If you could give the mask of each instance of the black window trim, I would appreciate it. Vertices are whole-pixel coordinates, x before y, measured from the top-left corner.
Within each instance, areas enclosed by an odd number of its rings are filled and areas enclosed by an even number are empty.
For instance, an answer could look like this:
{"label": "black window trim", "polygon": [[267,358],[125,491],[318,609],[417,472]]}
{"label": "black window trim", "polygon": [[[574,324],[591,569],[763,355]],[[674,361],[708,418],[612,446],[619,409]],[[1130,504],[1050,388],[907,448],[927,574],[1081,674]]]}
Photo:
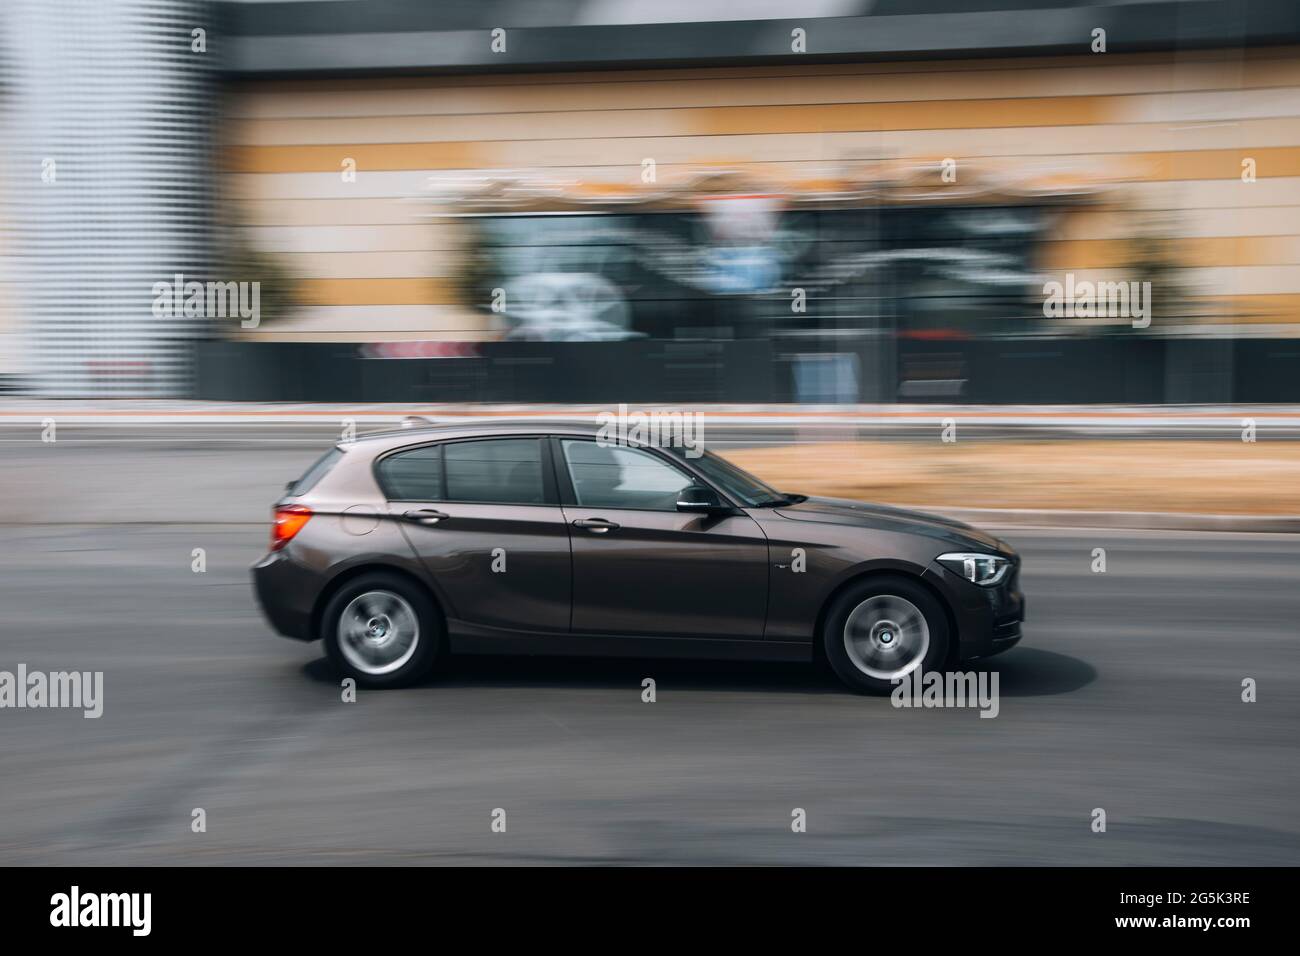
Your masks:
{"label": "black window trim", "polygon": [[[556,508],[560,503],[556,485],[551,445],[546,436],[535,433],[505,433],[451,438],[442,438],[393,448],[376,457],[372,465],[372,474],[386,501],[406,503],[417,502],[514,507]],[[446,497],[445,450],[447,445],[481,441],[514,440],[520,439],[537,441],[540,445],[541,471],[544,501],[539,503],[450,499]],[[444,496],[437,499],[423,499],[394,497],[384,482],[380,469],[380,464],[391,456],[431,446],[439,448],[438,465],[442,473],[440,483]]]}

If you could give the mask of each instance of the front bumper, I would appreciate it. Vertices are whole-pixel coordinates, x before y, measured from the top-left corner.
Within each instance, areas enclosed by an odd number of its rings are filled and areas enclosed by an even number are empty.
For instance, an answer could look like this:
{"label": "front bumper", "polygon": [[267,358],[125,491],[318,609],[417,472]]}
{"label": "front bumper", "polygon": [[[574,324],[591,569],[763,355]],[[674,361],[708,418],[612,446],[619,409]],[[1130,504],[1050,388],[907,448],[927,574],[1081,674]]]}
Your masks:
{"label": "front bumper", "polygon": [[935,561],[925,571],[923,579],[941,591],[946,597],[957,626],[957,659],[963,661],[978,659],[1002,652],[1016,645],[1022,637],[1022,626],[1025,616],[1025,599],[1019,588],[1020,558],[1012,555],[1014,563],[1010,573],[1000,584],[990,587],[976,585]]}

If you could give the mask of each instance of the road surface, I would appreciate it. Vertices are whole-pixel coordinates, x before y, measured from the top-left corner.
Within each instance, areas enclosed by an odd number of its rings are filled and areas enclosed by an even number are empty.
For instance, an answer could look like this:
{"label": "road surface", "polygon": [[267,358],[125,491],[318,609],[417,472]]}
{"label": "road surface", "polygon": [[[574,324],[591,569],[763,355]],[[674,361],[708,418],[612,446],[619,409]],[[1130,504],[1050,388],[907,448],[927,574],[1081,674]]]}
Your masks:
{"label": "road surface", "polygon": [[[0,710],[0,864],[717,863],[936,864],[1300,864],[1300,653],[1296,650],[1300,540],[1282,535],[1006,531],[1025,556],[1029,617],[1024,645],[995,660],[1001,695],[999,717],[981,720],[976,710],[900,710],[887,700],[851,696],[814,666],[468,658],[423,687],[364,692],[347,704],[318,647],[274,637],[254,607],[246,569],[265,545],[264,524],[202,524],[210,505],[178,474],[168,508],[192,507],[193,522],[122,523],[106,512],[93,523],[0,525],[0,669],[104,671],[104,715],[96,720],[68,710]],[[1241,702],[1242,679],[1258,680],[1258,703]],[[640,699],[644,676],[657,680],[657,702]],[[807,833],[791,832],[793,809],[806,810]],[[1107,572],[1091,571],[1096,547],[1106,548]],[[1091,831],[1094,807],[1107,814],[1106,833]],[[206,550],[206,572],[191,571],[194,548]],[[194,809],[206,811],[206,833],[191,832]],[[506,833],[491,832],[496,809],[506,810]],[[86,489],[99,479],[88,464]]]}

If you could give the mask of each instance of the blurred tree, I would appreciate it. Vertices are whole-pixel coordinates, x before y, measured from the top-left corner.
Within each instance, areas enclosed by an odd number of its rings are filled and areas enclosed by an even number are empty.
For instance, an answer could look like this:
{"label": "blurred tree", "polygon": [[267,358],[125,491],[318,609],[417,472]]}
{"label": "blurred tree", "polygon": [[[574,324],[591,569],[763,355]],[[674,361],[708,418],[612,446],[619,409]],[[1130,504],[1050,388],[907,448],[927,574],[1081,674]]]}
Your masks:
{"label": "blurred tree", "polygon": [[1136,230],[1125,242],[1125,254],[1122,268],[1128,275],[1129,280],[1141,283],[1150,282],[1152,328],[1158,323],[1167,327],[1168,320],[1185,318],[1190,304],[1184,287],[1183,270],[1187,264],[1181,261],[1176,250],[1176,225],[1170,219],[1139,213]]}
{"label": "blurred tree", "polygon": [[259,283],[260,326],[288,317],[304,304],[297,277],[278,254],[255,246],[250,239],[248,230],[239,225],[235,225],[226,230],[227,241],[222,256],[224,278],[228,281]]}

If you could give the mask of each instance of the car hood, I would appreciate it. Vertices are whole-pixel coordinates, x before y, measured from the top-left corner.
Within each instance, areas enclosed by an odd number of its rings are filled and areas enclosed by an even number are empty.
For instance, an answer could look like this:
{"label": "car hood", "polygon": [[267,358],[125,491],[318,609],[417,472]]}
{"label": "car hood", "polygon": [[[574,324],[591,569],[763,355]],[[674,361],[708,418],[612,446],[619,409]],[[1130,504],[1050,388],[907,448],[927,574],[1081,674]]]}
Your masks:
{"label": "car hood", "polygon": [[994,536],[960,521],[929,513],[845,499],[810,497],[803,501],[776,509],[776,513],[789,520],[855,525],[863,527],[922,534],[947,542],[964,549],[989,549],[1010,554],[1011,549]]}

